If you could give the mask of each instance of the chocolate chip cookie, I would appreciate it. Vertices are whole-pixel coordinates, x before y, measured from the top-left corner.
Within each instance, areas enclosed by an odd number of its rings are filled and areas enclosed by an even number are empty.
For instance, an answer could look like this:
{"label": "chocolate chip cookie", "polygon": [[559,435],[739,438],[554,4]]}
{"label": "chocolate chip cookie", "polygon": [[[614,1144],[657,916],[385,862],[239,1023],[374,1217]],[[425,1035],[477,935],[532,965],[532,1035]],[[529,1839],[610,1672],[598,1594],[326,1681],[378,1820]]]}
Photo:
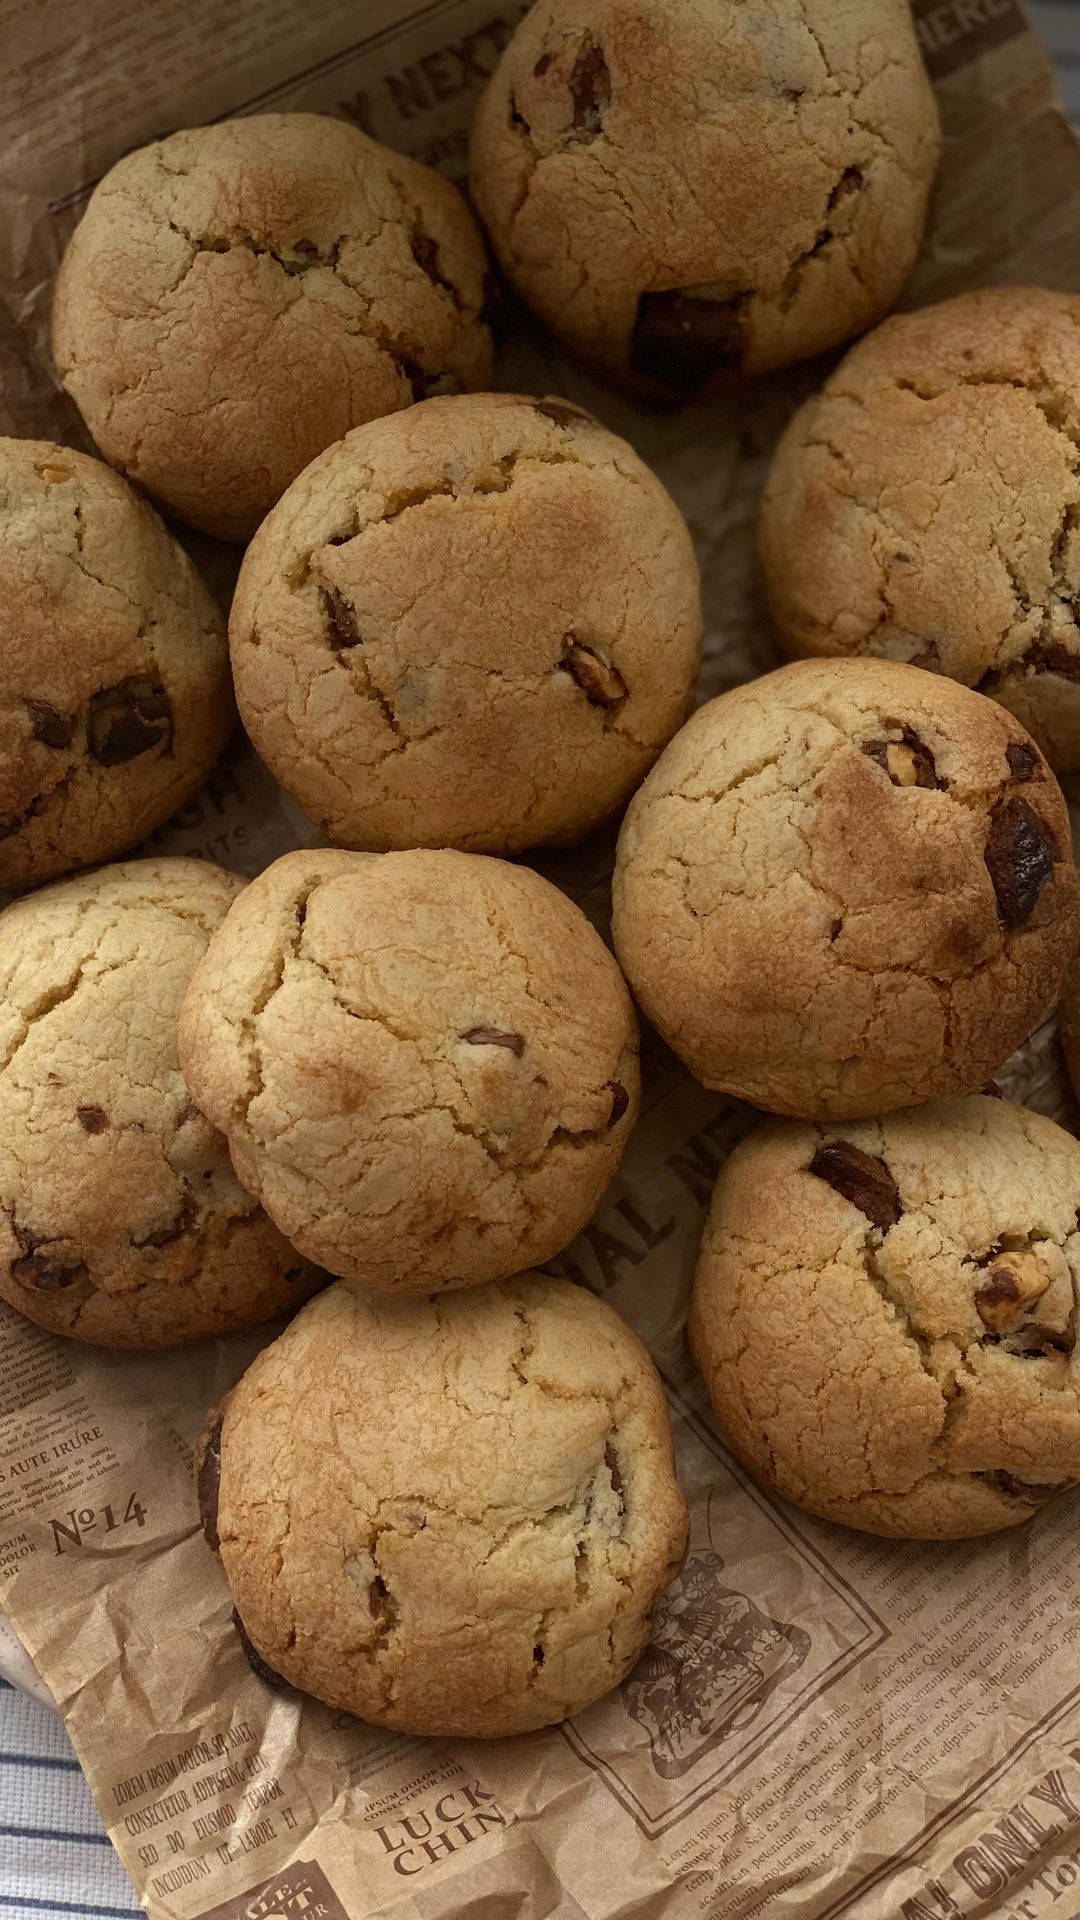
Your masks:
{"label": "chocolate chip cookie", "polygon": [[491,338],[484,316],[486,260],[480,235],[457,189],[425,167],[378,144],[344,121],[315,114],[258,114],[180,132],[122,158],[97,187],[64,257],[54,298],[53,348],[63,380],[105,456],[185,520],[224,539],[246,540],[295,475],[321,450],[355,424],[406,406],[425,394],[485,386],[491,373]]}
{"label": "chocolate chip cookie", "polygon": [[639,1002],[672,1047],[704,1082],[778,1113],[825,1118],[872,1114],[980,1088],[1026,1036],[1054,998],[1080,929],[1080,885],[1072,860],[1065,801],[1043,757],[1010,713],[968,689],[902,664],[868,661],[799,662],[729,693],[700,709],[669,747],[631,804],[620,837],[614,887],[615,949]]}
{"label": "chocolate chip cookie", "polygon": [[887,1535],[946,1538],[990,1532],[1025,1520],[1080,1479],[1080,1357],[1076,1354],[1080,1144],[1048,1119],[997,1099],[976,1095],[842,1128],[776,1124],[753,1133],[730,1157],[717,1183],[697,1271],[690,1322],[691,1342],[726,1440],[766,1483],[824,1518]]}
{"label": "chocolate chip cookie", "polygon": [[1075,611],[1080,589],[1080,296],[1004,286],[969,293],[931,308],[893,318],[852,349],[818,394],[796,413],[775,455],[762,507],[760,543],[770,601],[786,651],[795,655],[878,655],[912,662],[981,689],[1014,711],[1058,769],[1080,767],[1080,638]]}
{"label": "chocolate chip cookie", "polygon": [[229,626],[233,669],[245,726],[279,780],[335,843],[374,850],[431,844],[496,853],[579,838],[624,803],[685,715],[700,654],[701,620],[697,569],[687,529],[674,503],[629,446],[565,401],[484,395],[435,400],[356,430],[312,463],[270,515],[245,557]]}
{"label": "chocolate chip cookie", "polygon": [[196,1103],[227,1133],[237,1174],[294,1244],[332,1271],[370,1287],[436,1291],[482,1283],[547,1260],[585,1225],[618,1164],[636,1115],[639,1089],[636,1024],[626,987],[610,954],[578,908],[532,871],[450,851],[368,855],[316,850],[289,854],[269,867],[240,897],[196,972],[181,1017],[179,1052]]}
{"label": "chocolate chip cookie", "polygon": [[940,143],[936,104],[919,53],[906,0],[776,0],[767,8],[730,0],[672,0],[653,8],[634,0],[540,0],[522,20],[478,106],[473,127],[469,185],[498,257],[516,291],[597,373],[661,398],[686,398],[721,380],[787,364],[842,342],[874,323],[893,305],[916,259]]}
{"label": "chocolate chip cookie", "polygon": [[235,722],[223,622],[211,594],[153,511],[104,463],[51,443],[0,437],[0,886],[18,888],[121,853],[159,825],[196,790],[211,769]]}
{"label": "chocolate chip cookie", "polygon": [[0,916],[0,1296],[40,1326],[95,1345],[166,1348],[252,1325],[299,1305],[325,1278],[285,1241],[236,1179],[225,1140],[190,1100],[177,1061],[176,1020],[191,974],[244,883],[207,862],[147,858],[58,883],[10,906]]}
{"label": "chocolate chip cookie", "polygon": [[220,1556],[236,1603],[237,1625],[262,1677],[286,1681],[370,1722],[417,1734],[495,1737],[551,1724],[581,1710],[619,1682],[647,1645],[655,1605],[680,1566],[687,1538],[687,1512],[674,1474],[671,1431],[660,1382],[641,1341],[610,1307],[565,1281],[525,1273],[514,1280],[443,1300],[363,1295],[341,1285],[329,1288],[257,1359],[209,1423],[198,1457],[203,1531]]}

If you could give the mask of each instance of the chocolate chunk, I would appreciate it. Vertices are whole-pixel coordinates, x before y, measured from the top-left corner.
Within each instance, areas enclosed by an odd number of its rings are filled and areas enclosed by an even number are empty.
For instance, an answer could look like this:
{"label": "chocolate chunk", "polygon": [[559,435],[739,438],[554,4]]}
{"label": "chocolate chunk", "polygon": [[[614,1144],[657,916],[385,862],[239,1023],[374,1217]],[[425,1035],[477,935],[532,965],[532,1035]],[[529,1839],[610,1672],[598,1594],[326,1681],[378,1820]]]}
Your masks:
{"label": "chocolate chunk", "polygon": [[996,1082],[991,1080],[984,1085],[980,1090],[982,1096],[1000,1100],[1004,1100],[1004,1095],[1001,1088]]}
{"label": "chocolate chunk", "polygon": [[553,398],[546,398],[533,401],[534,410],[549,419],[559,427],[568,428],[588,419],[588,415],[582,410],[565,401]]}
{"label": "chocolate chunk", "polygon": [[88,1278],[88,1268],[84,1262],[70,1263],[51,1257],[44,1251],[26,1251],[12,1263],[10,1269],[12,1277],[39,1290],[59,1290],[68,1288]]}
{"label": "chocolate chunk", "polygon": [[977,1309],[984,1324],[999,1334],[1012,1334],[1021,1328],[1027,1310],[1046,1293],[1051,1284],[1052,1275],[1035,1253],[1028,1251],[995,1254],[985,1278],[976,1289],[975,1298]]}
{"label": "chocolate chunk", "polygon": [[131,677],[94,695],[89,706],[87,725],[89,751],[102,766],[109,767],[127,762],[159,746],[170,751],[172,742],[172,715],[170,702],[163,684],[142,678]]}
{"label": "chocolate chunk", "polygon": [[906,727],[901,730],[901,740],[873,739],[862,743],[861,751],[885,771],[894,786],[937,789],[945,785],[938,778],[935,760],[930,750],[912,729]]}
{"label": "chocolate chunk", "polygon": [[457,288],[442,271],[439,264],[439,251],[437,242],[421,230],[414,230],[411,236],[411,246],[414,259],[434,286],[441,288],[451,296],[456,306],[460,303]]}
{"label": "chocolate chunk", "polygon": [[569,86],[573,103],[573,130],[578,139],[594,139],[602,130],[602,115],[611,102],[610,74],[603,51],[588,34],[581,45],[569,77]]}
{"label": "chocolate chunk", "polygon": [[218,1524],[221,1460],[221,1442],[223,1415],[219,1414],[204,1434],[197,1472],[196,1487],[201,1529],[208,1544],[215,1553],[220,1547]]}
{"label": "chocolate chunk", "polygon": [[566,639],[560,669],[566,671],[584,693],[589,704],[611,710],[618,708],[627,698],[628,688],[621,675],[615,667],[606,662],[590,647],[574,639]]}
{"label": "chocolate chunk", "polygon": [[612,1098],[611,1110],[607,1124],[608,1131],[614,1127],[627,1111],[630,1103],[630,1097],[628,1091],[622,1083],[613,1080],[605,1083],[605,1089],[611,1092]]}
{"label": "chocolate chunk", "polygon": [[504,1048],[520,1058],[525,1049],[525,1037],[520,1033],[500,1030],[488,1027],[477,1027],[464,1033],[461,1037],[467,1044],[496,1046]]}
{"label": "chocolate chunk", "polygon": [[1034,910],[1042,887],[1052,876],[1059,849],[1050,830],[1025,799],[1007,794],[996,805],[991,816],[984,857],[997,900],[999,916],[1005,926],[1016,927],[1027,921]]}
{"label": "chocolate chunk", "polygon": [[751,295],[744,291],[718,289],[715,294],[692,288],[645,293],[639,299],[630,348],[631,365],[636,372],[684,392],[697,391],[716,373],[741,367],[744,339],[745,306]]}
{"label": "chocolate chunk", "polygon": [[76,1110],[77,1119],[87,1133],[96,1135],[105,1131],[108,1126],[108,1118],[104,1110],[99,1105],[79,1105]]}
{"label": "chocolate chunk", "polygon": [[[0,840],[10,837],[21,829],[27,821],[38,816],[44,809],[48,795],[39,792],[20,814],[0,814]],[[61,782],[61,786],[54,791],[62,791],[65,782]]]}
{"label": "chocolate chunk", "polygon": [[863,1212],[875,1227],[885,1232],[897,1223],[902,1211],[898,1187],[888,1167],[882,1159],[870,1156],[849,1142],[842,1140],[827,1141],[817,1150],[809,1166],[809,1172],[827,1183],[844,1198]]}
{"label": "chocolate chunk", "polygon": [[1006,758],[1012,777],[1019,782],[1026,782],[1037,776],[1038,756],[1033,748],[1019,742],[1010,742],[1006,748]]}
{"label": "chocolate chunk", "polygon": [[612,1487],[614,1492],[621,1496],[623,1492],[623,1481],[616,1451],[613,1444],[609,1441],[605,1446],[604,1455],[604,1461],[609,1473]]}
{"label": "chocolate chunk", "polygon": [[265,1685],[276,1688],[288,1688],[291,1684],[267,1663],[258,1652],[251,1640],[235,1607],[233,1613],[233,1621],[242,1649],[253,1672]]}
{"label": "chocolate chunk", "polygon": [[34,739],[53,748],[64,748],[70,745],[74,731],[74,721],[43,700],[27,698],[25,704],[31,723],[32,734]]}
{"label": "chocolate chunk", "polygon": [[413,399],[417,401],[434,396],[460,393],[462,389],[460,381],[447,371],[428,372],[416,362],[407,359],[399,362],[402,372],[410,383]]}
{"label": "chocolate chunk", "polygon": [[1004,1492],[1031,1503],[1039,1504],[1053,1499],[1068,1489],[1073,1483],[1067,1480],[1055,1484],[1033,1483],[1018,1479],[1002,1469],[991,1476],[999,1485]]}
{"label": "chocolate chunk", "polygon": [[358,624],[355,609],[337,589],[322,589],[322,599],[330,630],[329,639],[334,651],[346,650],[362,642],[362,637]]}

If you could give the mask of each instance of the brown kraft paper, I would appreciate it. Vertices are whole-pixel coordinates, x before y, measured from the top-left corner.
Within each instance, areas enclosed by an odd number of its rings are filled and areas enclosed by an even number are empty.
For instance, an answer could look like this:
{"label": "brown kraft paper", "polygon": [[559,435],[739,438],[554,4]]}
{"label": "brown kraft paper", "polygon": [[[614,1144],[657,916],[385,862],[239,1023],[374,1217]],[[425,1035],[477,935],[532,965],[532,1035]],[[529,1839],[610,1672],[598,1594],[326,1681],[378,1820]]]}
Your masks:
{"label": "brown kraft paper", "polygon": [[[379,1731],[256,1678],[239,1648],[224,1578],[198,1532],[190,1453],[202,1416],[267,1337],[267,1330],[168,1356],[103,1353],[51,1339],[0,1306],[0,1600],[56,1699],[113,1840],[150,1915],[183,1920],[461,1920],[714,1916],[716,1920],[952,1920],[957,1915],[1068,1920],[1080,1910],[1080,1567],[1075,1496],[1013,1534],[935,1547],[875,1540],[809,1519],[755,1484],[719,1441],[685,1347],[685,1307],[704,1210],[720,1162],[753,1118],[700,1087],[647,1035],[643,1118],[594,1223],[553,1267],[610,1299],[646,1337],[667,1385],[692,1524],[691,1551],[641,1665],[617,1691],[566,1726],[512,1742],[427,1742]],[[85,439],[49,371],[46,327],[55,265],[96,179],[124,151],[173,128],[235,113],[298,107],[333,112],[460,178],[471,102],[524,9],[508,0],[369,1],[161,0],[142,10],[86,0],[78,10],[1,0],[0,430]],[[942,110],[947,142],[926,245],[907,304],[1001,279],[1080,289],[1080,155],[1058,111],[1045,61],[1014,0],[916,0],[917,27]],[[635,442],[687,513],[702,565],[707,628],[705,696],[776,664],[754,572],[753,521],[767,456],[792,406],[823,374],[820,364],[672,414],[649,415],[594,387],[518,316],[498,368],[500,385],[569,393]],[[318,837],[249,751],[240,747],[151,845],[253,873],[282,850]],[[1052,1020],[1001,1075],[1005,1091],[1075,1125]],[[611,838],[535,862],[605,927]],[[226,585],[236,556],[200,541],[199,560]]]}

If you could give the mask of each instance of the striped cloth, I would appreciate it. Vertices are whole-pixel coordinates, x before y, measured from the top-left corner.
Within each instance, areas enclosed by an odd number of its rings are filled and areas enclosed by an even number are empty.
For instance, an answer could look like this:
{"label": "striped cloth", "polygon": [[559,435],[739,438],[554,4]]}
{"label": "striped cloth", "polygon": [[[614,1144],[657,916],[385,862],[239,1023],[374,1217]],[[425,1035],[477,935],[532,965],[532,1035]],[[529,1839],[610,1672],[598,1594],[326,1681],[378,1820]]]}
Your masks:
{"label": "striped cloth", "polygon": [[[112,1850],[56,1714],[0,1681],[0,1920],[72,1920],[136,1920],[139,1912],[130,1882]],[[1030,0],[1028,12],[1054,59],[1059,84],[1073,124],[1080,128],[1080,0]]]}
{"label": "striped cloth", "polygon": [[133,1920],[139,1912],[129,1880],[107,1838],[58,1716],[0,1680],[0,1920],[70,1920],[73,1915],[91,1920]]}

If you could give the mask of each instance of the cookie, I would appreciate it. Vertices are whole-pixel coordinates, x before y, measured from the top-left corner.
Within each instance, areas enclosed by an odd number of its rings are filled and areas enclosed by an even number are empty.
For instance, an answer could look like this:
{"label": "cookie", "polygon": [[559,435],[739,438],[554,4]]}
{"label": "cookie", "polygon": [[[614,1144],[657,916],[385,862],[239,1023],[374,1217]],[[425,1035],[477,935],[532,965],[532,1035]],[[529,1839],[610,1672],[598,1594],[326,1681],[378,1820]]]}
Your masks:
{"label": "cookie", "polygon": [[1063,795],[1035,746],[1010,713],[968,689],[899,663],[868,661],[799,662],[715,699],[697,713],[672,743],[630,806],[620,837],[614,887],[614,938],[620,961],[640,1004],[684,1062],[705,1083],[778,1113],[831,1120],[972,1092],[991,1078],[1052,1002],[1080,931],[1080,894]]}
{"label": "cookie", "polygon": [[309,466],[270,515],[245,558],[229,626],[233,669],[245,725],[264,759],[308,814],[339,844],[373,850],[440,844],[496,853],[579,838],[622,805],[685,716],[700,654],[701,618],[697,568],[685,523],[663,487],[627,445],[565,401],[482,395],[434,400],[353,432]]}
{"label": "cookie", "polygon": [[153,511],[102,462],[51,443],[0,437],[0,887],[18,888],[118,854],[161,825],[205,780],[235,723],[223,621],[208,589]]}
{"label": "cookie", "polygon": [[612,1309],[568,1282],[530,1274],[447,1300],[365,1295],[333,1285],[260,1354],[209,1424],[200,1451],[199,1489],[204,1531],[221,1556],[243,1635],[262,1670],[372,1723],[416,1734],[497,1737],[554,1723],[580,1711],[618,1683],[645,1650],[657,1601],[681,1564],[687,1537],[687,1510],[674,1475],[671,1431],[660,1381],[640,1340]]}
{"label": "cookie", "polygon": [[1054,1496],[1080,1481],[1080,1359],[1076,1351],[1076,1293],[1080,1262],[1080,1143],[1045,1117],[978,1094],[835,1129],[788,1123],[760,1128],[733,1153],[717,1182],[696,1275],[690,1322],[691,1343],[726,1440],[769,1486],[826,1519],[888,1535],[945,1539],[989,1532],[1027,1520]]}
{"label": "cookie", "polygon": [[767,10],[734,0],[670,0],[661,8],[632,0],[539,0],[520,24],[478,106],[473,125],[470,167],[471,193],[504,271],[520,297],[600,375],[660,398],[685,398],[736,374],[760,373],[832,347],[875,323],[893,305],[917,257],[940,141],[936,104],[919,55],[907,0],[776,0]]}
{"label": "cookie", "polygon": [[176,1037],[178,1011],[192,972],[244,883],[207,862],[147,858],[58,883],[8,907],[0,916],[0,1296],[41,1327],[96,1345],[165,1348],[250,1326],[299,1305],[324,1278],[282,1238],[233,1174],[226,1142],[191,1102],[179,1071]]}
{"label": "cookie", "polygon": [[796,413],[774,457],[761,512],[760,545],[769,598],[785,650],[794,655],[875,655],[913,662],[982,690],[1014,711],[1057,769],[1080,767],[1080,640],[1074,612],[1080,580],[1080,296],[1027,288],[986,288],[889,321],[851,350],[821,390]]}
{"label": "cookie", "polygon": [[618,1164],[636,1115],[639,1090],[636,1022],[615,961],[576,905],[529,870],[450,851],[371,855],[315,850],[285,855],[242,894],[194,975],[180,1021],[180,1056],[192,1097],[228,1135],[236,1173],[297,1247],[331,1271],[369,1287],[434,1292],[498,1279],[550,1258],[587,1223]]}
{"label": "cookie", "polygon": [[404,407],[427,393],[486,386],[491,372],[491,338],[484,316],[486,264],[483,243],[461,196],[448,181],[336,118],[300,113],[256,115],[179,132],[122,158],[98,185],[65,254],[54,297],[53,350],[63,380],[104,455],[183,519],[223,539],[246,540],[298,471],[354,424]]}

